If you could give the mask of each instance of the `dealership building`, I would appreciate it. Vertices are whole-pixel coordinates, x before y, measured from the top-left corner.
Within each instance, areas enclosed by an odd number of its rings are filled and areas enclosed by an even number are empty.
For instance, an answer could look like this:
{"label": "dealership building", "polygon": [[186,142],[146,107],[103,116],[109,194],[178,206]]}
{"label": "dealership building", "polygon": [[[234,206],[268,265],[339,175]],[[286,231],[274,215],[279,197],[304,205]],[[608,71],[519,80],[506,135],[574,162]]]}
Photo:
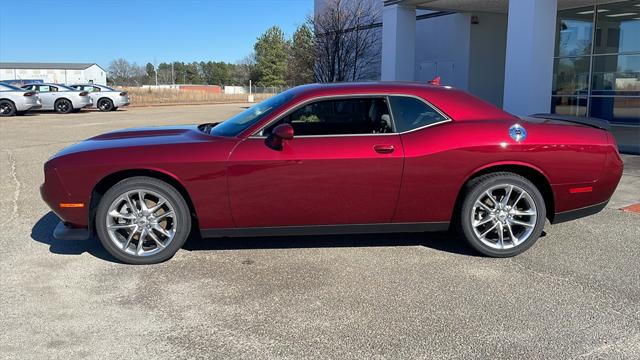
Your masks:
{"label": "dealership building", "polygon": [[[466,90],[516,115],[527,115],[535,113],[554,113],[603,118],[611,122],[622,151],[640,154],[640,0],[625,1],[569,0],[371,0],[380,11],[380,54],[379,79],[427,82],[439,75],[442,85],[449,85]],[[315,0],[315,13],[319,13],[334,0]]]}
{"label": "dealership building", "polygon": [[44,82],[64,84],[85,83],[93,83],[102,85],[106,85],[106,71],[101,67],[94,63],[22,63],[18,62],[14,63],[4,62],[0,62],[0,81],[20,83],[31,82]]}

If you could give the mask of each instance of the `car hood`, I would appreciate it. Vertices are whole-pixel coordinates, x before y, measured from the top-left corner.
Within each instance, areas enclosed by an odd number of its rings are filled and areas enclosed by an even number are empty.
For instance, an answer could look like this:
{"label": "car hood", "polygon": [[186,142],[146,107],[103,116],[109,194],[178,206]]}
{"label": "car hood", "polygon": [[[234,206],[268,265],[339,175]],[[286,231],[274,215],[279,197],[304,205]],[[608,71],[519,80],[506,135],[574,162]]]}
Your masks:
{"label": "car hood", "polygon": [[181,126],[168,126],[150,127],[132,128],[114,131],[102,134],[85,140],[79,143],[69,146],[58,153],[55,157],[76,153],[107,149],[124,148],[149,147],[159,145],[173,145],[189,143],[206,142],[229,141],[230,138],[212,136],[199,130],[197,125],[185,125]]}

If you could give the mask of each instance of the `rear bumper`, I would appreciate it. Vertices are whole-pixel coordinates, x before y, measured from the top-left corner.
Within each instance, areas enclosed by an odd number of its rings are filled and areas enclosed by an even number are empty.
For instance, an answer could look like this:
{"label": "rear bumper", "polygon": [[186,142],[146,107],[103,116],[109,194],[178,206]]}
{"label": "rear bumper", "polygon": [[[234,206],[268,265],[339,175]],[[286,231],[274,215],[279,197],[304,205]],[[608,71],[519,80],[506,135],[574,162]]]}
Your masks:
{"label": "rear bumper", "polygon": [[580,218],[596,214],[605,208],[609,201],[609,200],[598,204],[592,205],[577,209],[556,213],[554,214],[553,221],[550,222],[553,224],[555,224],[574,220]]}
{"label": "rear bumper", "polygon": [[120,107],[127,106],[131,103],[130,102],[128,97],[121,97],[114,99],[114,107]]}
{"label": "rear bumper", "polygon": [[74,109],[80,109],[88,107],[90,107],[93,105],[93,101],[90,97],[86,96],[87,97],[82,97],[79,99],[73,101],[73,105]]}
{"label": "rear bumper", "polygon": [[90,231],[86,228],[74,228],[66,225],[62,222],[59,222],[55,228],[53,232],[53,237],[58,240],[87,240],[90,236]]}
{"label": "rear bumper", "polygon": [[18,111],[25,111],[38,109],[42,107],[41,101],[38,99],[35,100],[31,99],[24,99],[21,101],[16,101],[15,103],[17,112]]}

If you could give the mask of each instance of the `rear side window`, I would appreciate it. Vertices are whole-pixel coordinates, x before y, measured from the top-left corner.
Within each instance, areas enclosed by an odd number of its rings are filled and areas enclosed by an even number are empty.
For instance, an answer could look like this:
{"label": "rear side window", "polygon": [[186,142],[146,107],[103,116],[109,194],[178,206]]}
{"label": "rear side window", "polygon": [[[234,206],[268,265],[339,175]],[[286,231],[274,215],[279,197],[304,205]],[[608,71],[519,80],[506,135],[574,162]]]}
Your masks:
{"label": "rear side window", "polygon": [[423,101],[413,97],[391,96],[390,99],[390,103],[397,132],[404,132],[446,120],[447,118]]}
{"label": "rear side window", "polygon": [[345,98],[317,101],[303,106],[266,129],[263,134],[267,135],[271,133],[272,129],[283,122],[291,124],[296,135],[334,135],[365,134],[388,133],[392,132],[390,117],[386,98],[369,98],[359,97],[357,98]]}

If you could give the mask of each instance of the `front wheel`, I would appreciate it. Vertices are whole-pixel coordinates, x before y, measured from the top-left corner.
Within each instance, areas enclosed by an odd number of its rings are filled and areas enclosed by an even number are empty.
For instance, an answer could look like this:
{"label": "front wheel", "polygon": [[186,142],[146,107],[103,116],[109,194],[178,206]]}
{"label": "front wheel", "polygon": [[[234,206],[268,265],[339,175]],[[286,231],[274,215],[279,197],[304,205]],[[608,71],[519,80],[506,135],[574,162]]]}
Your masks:
{"label": "front wheel", "polygon": [[498,172],[479,177],[471,181],[466,187],[466,195],[462,204],[459,222],[459,229],[463,236],[473,248],[485,255],[495,257],[509,257],[524,252],[536,242],[542,232],[546,216],[546,211],[544,199],[536,186],[527,179],[514,173]]}
{"label": "front wheel", "polygon": [[119,260],[131,264],[151,264],[164,261],[172,257],[182,246],[190,233],[191,225],[190,211],[184,199],[178,191],[170,185],[155,178],[143,177],[133,177],[121,181],[107,191],[100,201],[96,214],[95,222],[97,234],[102,244],[109,253]]}

